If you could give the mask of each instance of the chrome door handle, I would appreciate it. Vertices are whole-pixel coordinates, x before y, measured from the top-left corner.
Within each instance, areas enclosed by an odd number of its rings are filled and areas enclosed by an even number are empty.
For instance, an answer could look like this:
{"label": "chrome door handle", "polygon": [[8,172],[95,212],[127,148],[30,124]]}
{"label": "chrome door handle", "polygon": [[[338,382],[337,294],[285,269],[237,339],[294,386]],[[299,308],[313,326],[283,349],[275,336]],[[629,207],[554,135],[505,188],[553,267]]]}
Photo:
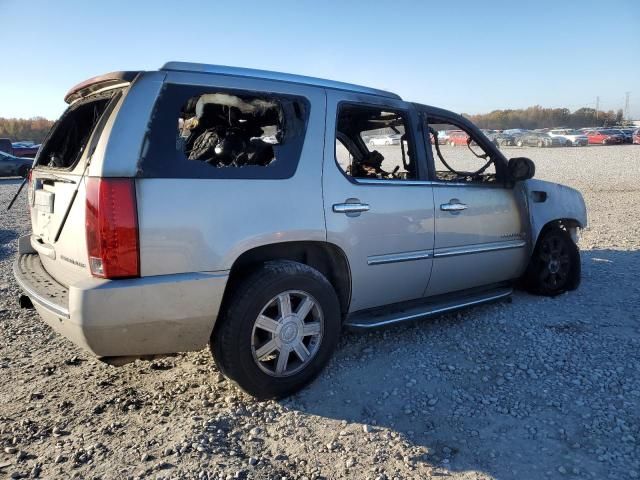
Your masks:
{"label": "chrome door handle", "polygon": [[456,212],[464,210],[468,208],[469,207],[465,204],[457,202],[453,203],[454,202],[450,203],[441,204],[440,207],[441,210],[444,211]]}
{"label": "chrome door handle", "polygon": [[363,203],[340,203],[338,204],[334,204],[332,208],[335,213],[359,213],[368,211],[370,208],[369,204]]}

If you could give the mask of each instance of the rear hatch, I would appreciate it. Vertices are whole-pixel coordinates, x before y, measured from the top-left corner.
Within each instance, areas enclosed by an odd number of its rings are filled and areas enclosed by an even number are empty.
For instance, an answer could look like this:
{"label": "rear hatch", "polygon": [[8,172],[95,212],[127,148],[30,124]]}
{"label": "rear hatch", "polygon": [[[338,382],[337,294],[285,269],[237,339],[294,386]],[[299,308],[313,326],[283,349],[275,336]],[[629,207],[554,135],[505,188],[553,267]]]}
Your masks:
{"label": "rear hatch", "polygon": [[[55,280],[66,286],[91,276],[89,265],[86,240],[85,213],[87,173],[89,162],[101,162],[100,154],[105,148],[97,148],[109,133],[105,127],[116,110],[131,80],[120,79],[114,84],[115,79],[111,78],[105,82],[84,82],[70,91],[65,100],[73,102],[53,127],[38,154],[31,174],[28,197],[32,227],[31,244],[38,253],[45,269]],[[78,189],[74,200],[74,192]]]}

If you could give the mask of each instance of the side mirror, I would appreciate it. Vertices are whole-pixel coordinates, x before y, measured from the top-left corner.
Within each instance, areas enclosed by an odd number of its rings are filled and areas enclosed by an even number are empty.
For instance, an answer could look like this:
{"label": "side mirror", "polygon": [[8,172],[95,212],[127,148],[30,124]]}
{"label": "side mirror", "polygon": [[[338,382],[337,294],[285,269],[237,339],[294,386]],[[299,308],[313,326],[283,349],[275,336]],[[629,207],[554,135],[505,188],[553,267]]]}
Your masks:
{"label": "side mirror", "polygon": [[528,158],[524,157],[518,157],[512,158],[508,161],[508,173],[510,180],[514,181],[514,182],[526,180],[534,177],[535,173],[535,165],[533,161]]}

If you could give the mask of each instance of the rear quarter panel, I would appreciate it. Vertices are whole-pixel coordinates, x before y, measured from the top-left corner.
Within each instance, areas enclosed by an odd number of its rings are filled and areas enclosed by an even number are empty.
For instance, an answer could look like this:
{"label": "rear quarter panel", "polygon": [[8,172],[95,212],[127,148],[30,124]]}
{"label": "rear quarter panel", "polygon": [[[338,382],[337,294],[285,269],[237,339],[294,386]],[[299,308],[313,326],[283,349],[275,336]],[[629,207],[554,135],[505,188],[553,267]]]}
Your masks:
{"label": "rear quarter panel", "polygon": [[138,178],[136,182],[140,236],[141,274],[145,276],[179,273],[229,270],[238,256],[249,249],[267,244],[301,240],[326,241],[326,236],[321,184],[326,101],[324,89],[271,81],[177,72],[168,74],[167,82],[253,91],[299,95],[308,98],[310,108],[307,129],[297,168],[293,176],[287,179],[206,179]]}

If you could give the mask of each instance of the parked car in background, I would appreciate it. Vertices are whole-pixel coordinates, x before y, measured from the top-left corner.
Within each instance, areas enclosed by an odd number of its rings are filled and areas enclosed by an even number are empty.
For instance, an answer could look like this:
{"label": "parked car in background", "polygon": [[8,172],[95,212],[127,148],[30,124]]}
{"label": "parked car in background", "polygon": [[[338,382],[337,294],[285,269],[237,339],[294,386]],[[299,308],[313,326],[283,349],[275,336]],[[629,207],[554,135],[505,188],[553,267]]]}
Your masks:
{"label": "parked car in background", "polygon": [[588,143],[591,144],[603,144],[601,145],[619,144],[623,142],[623,138],[617,134],[607,133],[605,129],[585,130],[585,134],[588,138]]}
{"label": "parked car in background", "polygon": [[446,130],[441,130],[437,132],[438,134],[437,136],[439,144],[443,145],[447,143],[449,137],[450,131]]}
{"label": "parked car in background", "polygon": [[634,131],[632,137],[633,144],[640,144],[640,128]]}
{"label": "parked car in background", "polygon": [[0,138],[0,152],[5,152],[17,157],[21,157],[34,158],[40,146],[41,145],[36,145],[31,142],[13,142],[8,138]]}
{"label": "parked car in background", "polygon": [[481,130],[485,135],[490,140],[498,147],[515,145],[515,136],[513,135],[504,133],[497,130]]}
{"label": "parked car in background", "polygon": [[386,135],[374,137],[370,138],[368,144],[371,146],[385,146],[396,145],[400,144],[400,140],[401,136],[396,134],[392,134],[390,135]]}
{"label": "parked car in background", "polygon": [[33,158],[25,158],[17,157],[8,153],[0,151],[0,177],[19,176],[23,178],[27,176],[33,162]]}
{"label": "parked car in background", "polygon": [[467,141],[469,137],[465,132],[461,131],[453,131],[449,133],[448,144],[451,146],[463,146],[467,145]]}
{"label": "parked car in background", "polygon": [[517,136],[516,145],[520,147],[523,146],[551,147],[555,147],[564,146],[565,140],[558,137],[553,137],[546,133],[542,132],[529,132],[518,137]]}
{"label": "parked car in background", "polygon": [[576,130],[564,129],[554,129],[556,130],[551,130],[547,133],[552,137],[558,137],[565,140],[565,146],[584,146],[588,145],[588,137],[581,132]]}
{"label": "parked car in background", "polygon": [[632,132],[628,131],[624,129],[609,128],[604,130],[602,130],[606,133],[619,136],[622,140],[622,143],[632,143]]}

